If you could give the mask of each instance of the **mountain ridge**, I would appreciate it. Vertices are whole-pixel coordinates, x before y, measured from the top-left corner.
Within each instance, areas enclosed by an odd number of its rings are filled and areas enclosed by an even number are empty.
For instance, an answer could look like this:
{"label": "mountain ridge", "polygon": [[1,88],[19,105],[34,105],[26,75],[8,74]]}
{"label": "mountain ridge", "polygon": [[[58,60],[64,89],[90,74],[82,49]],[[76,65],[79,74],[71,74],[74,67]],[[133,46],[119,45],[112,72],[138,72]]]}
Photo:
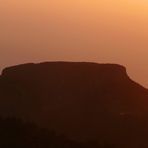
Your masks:
{"label": "mountain ridge", "polygon": [[[125,67],[117,64],[100,64],[84,62],[43,62],[45,63],[33,64],[25,64],[11,67],[4,69],[0,78],[0,114],[7,116],[11,116],[22,117],[23,119],[30,120],[44,127],[51,128],[72,138],[80,139],[93,138],[117,142],[121,144],[125,143],[130,144],[130,139],[134,145],[135,138],[130,136],[136,135],[140,140],[140,145],[142,142],[144,137],[143,132],[140,132],[148,129],[145,127],[148,122],[146,121],[148,117],[148,110],[147,106],[148,102],[148,90],[138,84],[129,78]],[[134,129],[137,125],[138,129],[134,131]]]}
{"label": "mountain ridge", "polygon": [[106,66],[110,67],[114,66],[112,67],[117,68],[120,70],[124,73],[126,73],[126,68],[123,66],[119,64],[103,63],[103,64],[92,62],[71,62],[61,61],[58,61],[54,62],[48,62],[34,63],[30,63],[20,64],[12,66],[7,67],[2,70],[2,74],[0,75],[2,75],[14,69],[25,68],[25,67],[29,68],[27,67],[38,66],[45,65],[45,64],[50,66],[50,64],[68,64],[79,65],[77,64],[89,65],[94,66],[92,65],[97,66],[104,66],[102,67]]}

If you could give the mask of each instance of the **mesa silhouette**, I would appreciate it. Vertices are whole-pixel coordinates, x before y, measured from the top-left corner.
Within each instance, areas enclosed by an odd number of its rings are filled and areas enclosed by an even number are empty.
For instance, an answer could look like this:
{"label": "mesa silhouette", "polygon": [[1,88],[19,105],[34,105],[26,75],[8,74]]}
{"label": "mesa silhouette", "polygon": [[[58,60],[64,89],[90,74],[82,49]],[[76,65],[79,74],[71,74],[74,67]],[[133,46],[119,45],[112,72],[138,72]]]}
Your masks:
{"label": "mesa silhouette", "polygon": [[82,62],[44,62],[46,63],[32,64],[34,63],[20,65],[4,69],[0,78],[0,112],[1,116],[22,118],[23,120],[32,121],[41,126],[65,135],[69,138],[79,140],[94,139],[103,142],[107,141],[109,143],[118,144],[122,147],[132,147],[136,146],[140,148],[148,146],[147,141],[148,124],[147,120],[148,114],[148,90],[130,79],[126,72],[126,68],[120,65],[114,64],[102,64]]}

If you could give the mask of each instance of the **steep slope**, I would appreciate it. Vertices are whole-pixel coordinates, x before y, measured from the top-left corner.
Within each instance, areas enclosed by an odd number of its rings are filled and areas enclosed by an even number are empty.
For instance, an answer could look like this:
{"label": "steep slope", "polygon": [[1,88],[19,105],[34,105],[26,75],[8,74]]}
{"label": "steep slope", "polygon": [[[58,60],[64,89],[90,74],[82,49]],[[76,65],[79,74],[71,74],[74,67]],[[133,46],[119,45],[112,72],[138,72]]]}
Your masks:
{"label": "steep slope", "polygon": [[80,63],[56,62],[45,62],[47,63],[33,64],[27,64],[11,67],[4,69],[0,78],[0,114],[7,116],[17,116],[28,120],[32,120],[41,125],[50,128],[52,128],[73,138],[79,139],[92,138],[110,141],[110,142],[123,144],[128,143],[134,143],[138,138],[139,144],[143,143],[144,137],[147,132],[148,98],[148,90],[131,80],[128,76],[124,67],[119,65],[113,64]]}

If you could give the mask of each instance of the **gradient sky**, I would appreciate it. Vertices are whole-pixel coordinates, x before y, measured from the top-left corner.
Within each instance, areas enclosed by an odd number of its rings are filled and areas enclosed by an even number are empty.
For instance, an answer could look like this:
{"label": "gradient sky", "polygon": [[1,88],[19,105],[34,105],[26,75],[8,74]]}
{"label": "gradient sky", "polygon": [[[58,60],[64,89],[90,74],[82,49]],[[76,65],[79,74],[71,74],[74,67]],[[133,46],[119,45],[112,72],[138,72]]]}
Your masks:
{"label": "gradient sky", "polygon": [[92,61],[102,63],[116,63],[125,65],[130,76],[136,81],[148,87],[148,0],[0,0],[0,69],[6,66],[29,62],[53,61]]}

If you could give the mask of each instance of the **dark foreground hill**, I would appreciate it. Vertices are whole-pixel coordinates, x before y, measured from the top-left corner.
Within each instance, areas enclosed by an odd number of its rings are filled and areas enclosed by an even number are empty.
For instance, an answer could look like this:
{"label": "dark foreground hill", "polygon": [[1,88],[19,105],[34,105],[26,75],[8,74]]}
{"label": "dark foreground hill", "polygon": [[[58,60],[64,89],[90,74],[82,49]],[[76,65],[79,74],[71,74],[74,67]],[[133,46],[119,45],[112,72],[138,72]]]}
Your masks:
{"label": "dark foreground hill", "polygon": [[32,123],[27,122],[23,122],[23,120],[14,118],[0,118],[0,147],[3,148],[47,148],[114,148],[114,146],[112,145],[98,145],[100,144],[96,141],[81,142],[77,142],[70,140],[69,140],[65,137],[61,135],[57,135],[54,131],[49,131],[48,129],[42,128],[39,127]]}
{"label": "dark foreground hill", "polygon": [[71,138],[79,140],[90,139],[96,139],[102,142],[106,142],[118,144],[122,147],[127,148],[137,147],[139,148],[148,147],[147,139],[148,135],[148,90],[131,80],[128,76],[124,67],[119,65],[113,64],[78,63],[54,62],[48,62],[50,63],[30,64],[25,64],[4,69],[0,78],[0,114],[3,116],[11,116],[20,117],[26,120],[33,121],[43,127],[56,130],[56,132],[61,133]]}

